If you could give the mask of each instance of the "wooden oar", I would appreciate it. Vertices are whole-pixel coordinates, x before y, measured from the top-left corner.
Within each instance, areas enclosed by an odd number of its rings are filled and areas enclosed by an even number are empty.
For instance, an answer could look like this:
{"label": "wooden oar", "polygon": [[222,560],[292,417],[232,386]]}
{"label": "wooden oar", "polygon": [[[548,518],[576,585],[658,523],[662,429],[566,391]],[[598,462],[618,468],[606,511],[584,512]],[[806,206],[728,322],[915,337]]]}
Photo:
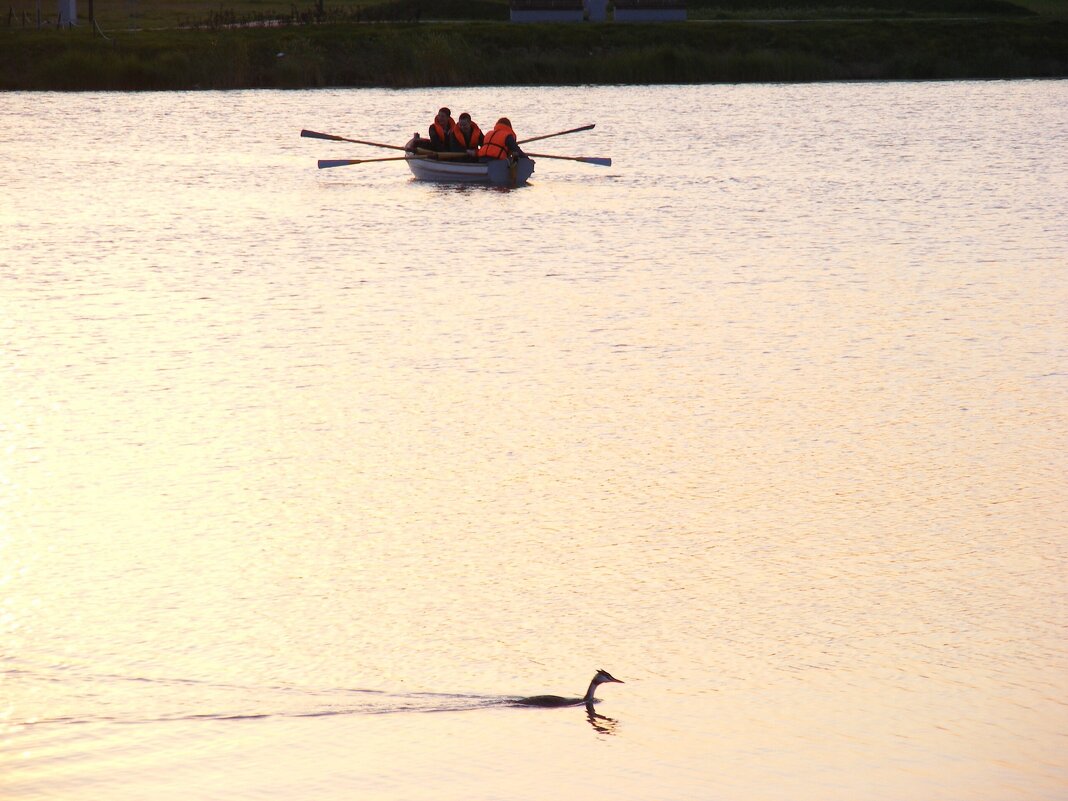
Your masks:
{"label": "wooden oar", "polygon": [[539,140],[582,131],[590,130],[594,128],[596,124],[589,124],[576,128],[563,131],[529,138],[517,141],[522,144]]}
{"label": "wooden oar", "polygon": [[[301,137],[322,139],[330,141],[340,141],[398,150],[405,150],[405,147],[394,145],[348,138],[335,135],[302,129]],[[596,124],[589,124],[576,128],[554,133],[532,137],[518,141],[519,145],[544,139],[593,129]]]}
{"label": "wooden oar", "polygon": [[468,157],[466,152],[435,151],[427,148],[416,148],[416,153],[420,155],[428,158],[444,160],[456,160],[465,159]]}
{"label": "wooden oar", "polygon": [[352,139],[334,135],[307,130],[301,130],[301,137],[323,139],[333,141],[341,141],[398,150],[405,150],[406,147],[361,140]]}
{"label": "wooden oar", "polygon": [[406,156],[398,156],[396,157],[390,157],[367,159],[318,160],[318,167],[320,169],[353,165],[371,162],[378,162],[402,160],[410,158]]}
{"label": "wooden oar", "polygon": [[525,154],[532,158],[541,158],[569,160],[592,164],[602,166],[612,166],[612,158],[590,157],[579,157],[529,153]]}

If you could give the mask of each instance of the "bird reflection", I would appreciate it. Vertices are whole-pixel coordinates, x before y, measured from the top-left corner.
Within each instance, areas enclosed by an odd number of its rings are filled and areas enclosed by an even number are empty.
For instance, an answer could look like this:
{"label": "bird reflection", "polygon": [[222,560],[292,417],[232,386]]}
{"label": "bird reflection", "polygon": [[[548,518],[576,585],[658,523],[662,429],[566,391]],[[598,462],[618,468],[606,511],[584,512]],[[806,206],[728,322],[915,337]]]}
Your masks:
{"label": "bird reflection", "polygon": [[615,731],[618,724],[616,719],[599,714],[595,709],[592,703],[586,704],[587,718],[591,726],[599,733],[611,735],[615,735]]}

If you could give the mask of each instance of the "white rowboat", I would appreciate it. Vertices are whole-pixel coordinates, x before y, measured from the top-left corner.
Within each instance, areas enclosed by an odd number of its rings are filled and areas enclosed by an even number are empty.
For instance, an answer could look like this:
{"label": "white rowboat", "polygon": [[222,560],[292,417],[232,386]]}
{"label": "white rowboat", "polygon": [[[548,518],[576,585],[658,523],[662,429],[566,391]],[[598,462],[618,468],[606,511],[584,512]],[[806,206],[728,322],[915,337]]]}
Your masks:
{"label": "white rowboat", "polygon": [[491,184],[502,186],[516,186],[525,184],[534,171],[535,162],[529,158],[520,158],[514,166],[507,160],[501,159],[485,162],[473,162],[453,161],[413,156],[408,156],[405,160],[416,179],[425,181]]}

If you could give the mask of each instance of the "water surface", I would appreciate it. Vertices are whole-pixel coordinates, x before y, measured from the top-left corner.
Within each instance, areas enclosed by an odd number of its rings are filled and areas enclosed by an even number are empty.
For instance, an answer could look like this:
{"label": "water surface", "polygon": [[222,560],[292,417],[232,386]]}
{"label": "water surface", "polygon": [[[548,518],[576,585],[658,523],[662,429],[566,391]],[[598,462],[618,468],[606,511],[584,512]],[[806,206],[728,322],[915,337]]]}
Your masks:
{"label": "water surface", "polygon": [[[456,799],[1064,799],[1068,785],[1064,582],[1068,82],[778,86],[0,95],[0,792],[6,799],[335,798]],[[539,158],[532,185],[513,191],[418,184],[395,162],[316,171],[315,159],[386,156],[391,152],[298,138],[301,127],[400,144],[444,102],[487,125],[507,113],[523,138],[596,121],[595,132],[539,142],[534,152],[613,157],[612,169]],[[601,688],[599,711],[516,709],[507,700],[528,693],[581,694],[599,666],[627,682]]]}

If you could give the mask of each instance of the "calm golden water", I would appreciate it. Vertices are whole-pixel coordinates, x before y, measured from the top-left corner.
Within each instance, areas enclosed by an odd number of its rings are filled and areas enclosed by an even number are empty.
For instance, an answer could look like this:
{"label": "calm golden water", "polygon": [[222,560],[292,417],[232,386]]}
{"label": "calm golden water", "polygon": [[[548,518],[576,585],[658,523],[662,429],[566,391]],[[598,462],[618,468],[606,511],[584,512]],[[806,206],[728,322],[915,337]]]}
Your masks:
{"label": "calm golden water", "polygon": [[[1068,274],[1068,82],[937,84],[38,95],[0,94],[0,795],[5,799],[488,799],[961,800],[1068,799],[1068,679],[1064,471]],[[395,162],[316,171],[316,158],[371,158],[392,152],[298,138],[301,127],[400,144],[444,102],[486,124],[507,113],[523,138],[596,121],[595,132],[541,141],[534,152],[613,157],[612,169],[539,158],[532,185],[516,191],[419,185]],[[531,693],[581,694],[598,666],[627,682],[600,688],[599,719],[580,709],[511,708],[508,699]]]}

